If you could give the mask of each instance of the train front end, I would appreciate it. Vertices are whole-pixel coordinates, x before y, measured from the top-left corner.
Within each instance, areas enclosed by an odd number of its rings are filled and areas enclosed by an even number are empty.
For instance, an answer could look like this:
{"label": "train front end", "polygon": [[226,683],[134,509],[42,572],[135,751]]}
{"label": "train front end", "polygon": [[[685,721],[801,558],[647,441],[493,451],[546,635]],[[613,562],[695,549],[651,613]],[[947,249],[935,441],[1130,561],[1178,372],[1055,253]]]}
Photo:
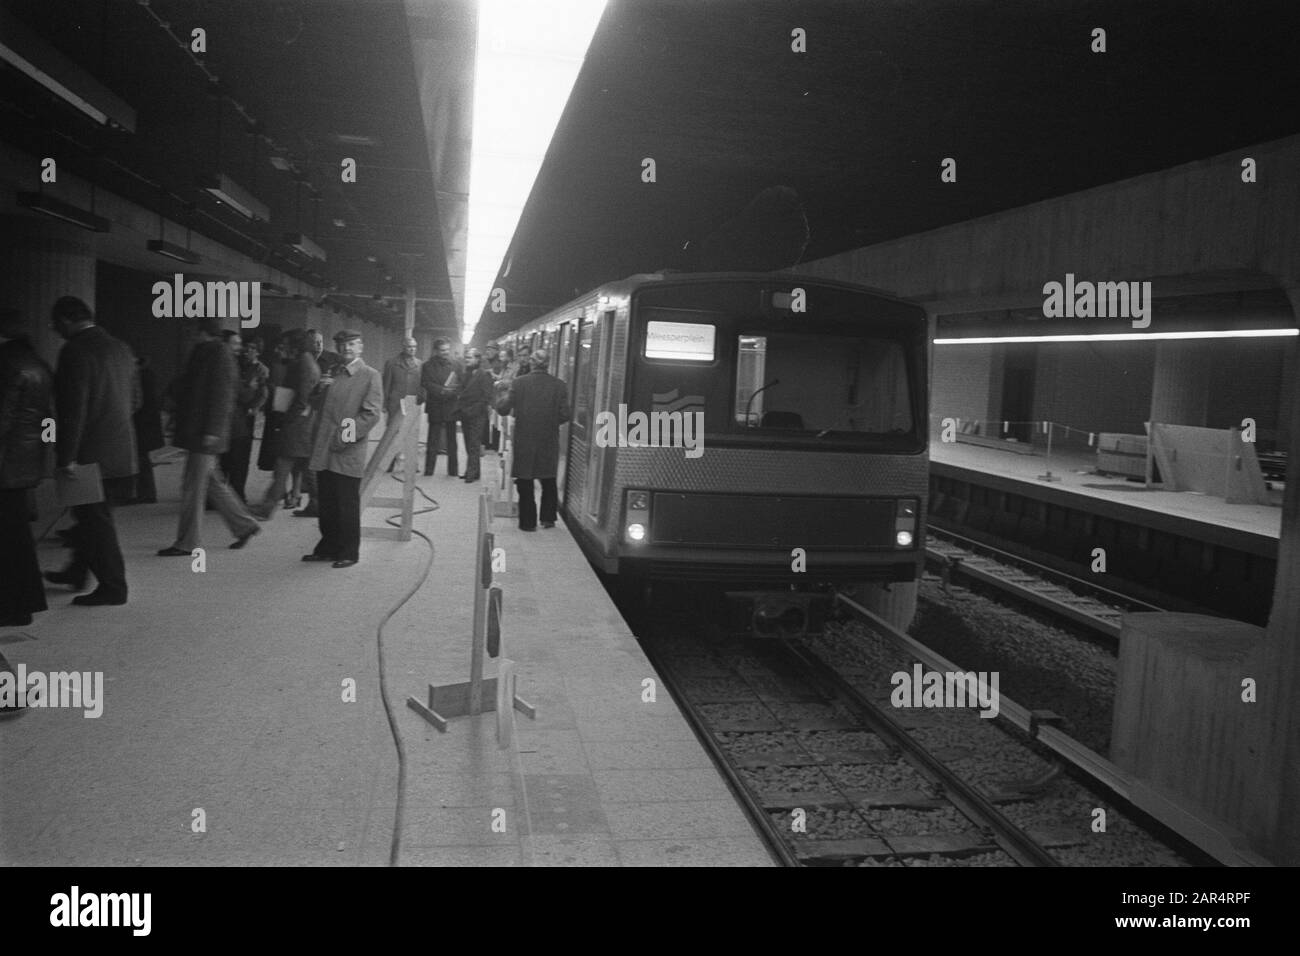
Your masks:
{"label": "train front end", "polygon": [[884,586],[914,582],[921,567],[928,479],[926,411],[926,316],[918,307],[864,289],[797,277],[674,282],[671,277],[633,293],[627,327],[627,381],[617,390],[626,400],[607,409],[605,447],[617,447],[607,472],[610,550],[618,574],[653,579],[691,579],[784,591],[866,585]]}

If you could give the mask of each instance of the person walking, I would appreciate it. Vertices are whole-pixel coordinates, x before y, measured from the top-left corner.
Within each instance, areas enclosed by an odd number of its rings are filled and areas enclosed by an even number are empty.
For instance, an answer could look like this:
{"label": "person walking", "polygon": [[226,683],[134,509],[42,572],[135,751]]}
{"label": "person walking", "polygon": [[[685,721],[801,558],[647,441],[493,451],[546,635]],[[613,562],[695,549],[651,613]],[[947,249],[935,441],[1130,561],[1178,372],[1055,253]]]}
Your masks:
{"label": "person walking", "polygon": [[[286,374],[283,386],[293,392],[292,400],[283,415],[277,438],[276,460],[272,482],[261,502],[251,509],[258,520],[270,520],[284,497],[295,503],[300,500],[300,488],[312,451],[312,442],[318,409],[314,403],[314,394],[321,377],[320,369],[312,350],[310,338],[301,331],[289,335],[288,351],[296,354]],[[293,483],[292,491],[286,491],[291,478]]]}
{"label": "person walking", "polygon": [[175,543],[156,552],[160,556],[188,556],[201,545],[204,502],[208,501],[219,513],[235,539],[231,549],[241,549],[260,529],[255,519],[229,485],[219,465],[218,457],[229,448],[232,416],[238,385],[238,374],[234,356],[222,337],[221,320],[212,316],[198,319],[197,342],[191,351],[184,374],[177,384],[175,444],[188,452],[183,478],[181,507]]}
{"label": "person walking", "polygon": [[360,332],[345,330],[333,336],[342,360],[331,375],[321,379],[320,385],[324,395],[318,428],[314,439],[310,465],[317,473],[317,486],[320,493],[319,514],[320,542],[302,560],[312,562],[331,561],[334,568],[349,568],[359,562],[361,480],[366,467],[369,432],[379,420],[383,405],[382,375],[362,361],[363,341]]}
{"label": "person walking", "polygon": [[33,490],[39,482],[53,474],[53,445],[42,439],[48,436],[47,425],[55,413],[53,372],[31,347],[22,315],[17,309],[0,310],[0,583],[0,627],[30,625],[33,614],[48,609],[30,521],[35,517]]}
{"label": "person walking", "polygon": [[445,338],[434,341],[434,354],[424,365],[421,372],[421,384],[426,396],[425,402],[428,421],[428,433],[424,474],[432,476],[439,451],[445,447],[447,458],[447,476],[459,477],[455,411],[457,397],[463,386],[464,370],[451,356],[450,344]]}
{"label": "person walking", "polygon": [[538,516],[534,495],[534,480],[541,483],[541,522],[543,528],[553,528],[557,519],[558,506],[556,480],[559,453],[558,428],[571,417],[566,383],[546,372],[549,356],[543,348],[531,354],[532,372],[515,377],[506,396],[498,401],[497,410],[503,414],[514,413],[512,474],[519,497],[519,529],[527,532],[536,531]]}
{"label": "person walking", "polygon": [[[414,338],[406,338],[402,352],[385,363],[382,376],[386,424],[386,429],[392,430],[400,427],[403,419],[401,404],[403,397],[415,396],[418,404],[421,385],[421,371],[423,364],[417,357],[418,344]],[[400,451],[390,462],[388,471],[394,471],[401,456]]]}
{"label": "person walking", "polygon": [[56,460],[61,474],[75,479],[80,466],[95,464],[99,468],[104,499],[97,503],[77,505],[72,508],[77,524],[73,537],[73,560],[63,571],[46,573],[45,579],[83,590],[88,572],[96,577],[96,590],[72,599],[75,606],[125,605],[129,600],[125,566],[112,514],[112,499],[131,497],[138,461],[132,417],[142,404],[136,362],[128,346],[97,325],[89,307],[77,297],[64,296],[52,308],[52,325],[65,342],[60,352],[55,377],[57,416]]}
{"label": "person walking", "polygon": [[260,343],[255,337],[243,342],[238,332],[227,330],[222,336],[235,358],[237,367],[237,389],[233,407],[229,448],[221,457],[220,463],[232,489],[241,500],[247,502],[245,487],[251,459],[251,451],[258,408],[265,402],[269,386],[269,370],[259,361]]}
{"label": "person walking", "polygon": [[463,480],[469,483],[481,480],[480,461],[489,404],[493,401],[495,380],[483,361],[482,353],[477,349],[470,349],[467,353],[466,376],[465,387],[457,398],[456,415],[461,419],[466,451],[466,469]]}

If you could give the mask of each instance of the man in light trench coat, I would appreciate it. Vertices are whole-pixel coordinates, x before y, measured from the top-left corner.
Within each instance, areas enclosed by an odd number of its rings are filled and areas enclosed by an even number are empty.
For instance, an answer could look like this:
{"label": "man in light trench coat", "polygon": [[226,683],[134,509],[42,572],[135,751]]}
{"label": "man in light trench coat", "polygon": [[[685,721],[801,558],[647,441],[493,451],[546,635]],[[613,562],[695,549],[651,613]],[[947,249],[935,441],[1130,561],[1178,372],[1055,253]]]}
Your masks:
{"label": "man in light trench coat", "polygon": [[358,563],[360,539],[360,489],[368,455],[368,434],[379,420],[383,407],[383,392],[380,372],[362,361],[363,342],[360,332],[344,330],[333,337],[342,362],[331,376],[322,377],[319,384],[327,389],[322,406],[309,465],[316,472],[320,506],[318,516],[321,538],[312,553],[303,556],[303,561],[331,561],[334,568],[348,568]]}

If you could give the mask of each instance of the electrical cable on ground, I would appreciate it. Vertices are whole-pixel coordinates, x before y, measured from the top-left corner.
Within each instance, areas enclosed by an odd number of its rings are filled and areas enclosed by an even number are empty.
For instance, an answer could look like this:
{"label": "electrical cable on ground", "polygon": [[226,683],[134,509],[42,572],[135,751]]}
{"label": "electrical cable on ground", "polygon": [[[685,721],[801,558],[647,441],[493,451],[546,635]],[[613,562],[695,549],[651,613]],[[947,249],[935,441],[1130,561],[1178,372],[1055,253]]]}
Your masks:
{"label": "electrical cable on ground", "polygon": [[[398,774],[393,831],[390,847],[389,866],[397,866],[399,858],[405,795],[406,761],[405,747],[398,729],[387,687],[384,646],[384,629],[388,622],[419,590],[428,578],[435,555],[435,548],[431,539],[412,527],[412,533],[424,540],[428,547],[428,557],[416,581],[403,597],[381,618],[376,632],[380,693],[389,726],[395,745],[398,761]],[[438,510],[441,505],[416,485],[416,489],[432,506],[413,511],[412,517]],[[396,526],[401,514],[385,518],[388,524]]]}

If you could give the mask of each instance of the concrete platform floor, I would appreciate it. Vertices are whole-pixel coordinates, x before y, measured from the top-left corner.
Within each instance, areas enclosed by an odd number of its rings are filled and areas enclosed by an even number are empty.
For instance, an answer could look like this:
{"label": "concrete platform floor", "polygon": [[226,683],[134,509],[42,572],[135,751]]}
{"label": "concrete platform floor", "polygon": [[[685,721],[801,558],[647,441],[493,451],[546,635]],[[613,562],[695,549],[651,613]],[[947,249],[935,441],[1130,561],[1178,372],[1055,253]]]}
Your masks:
{"label": "concrete platform floor", "polygon": [[945,443],[934,441],[929,448],[932,461],[1045,486],[1038,478],[1048,468],[1061,480],[1050,483],[1051,488],[1195,521],[1279,539],[1281,526],[1281,507],[1249,504],[1228,504],[1221,498],[1198,493],[1151,490],[1118,477],[1094,474],[1096,455],[1067,450],[1054,452],[1050,462],[1040,454],[1024,455],[998,449],[959,442]]}
{"label": "concrete platform floor", "polygon": [[[70,709],[39,709],[0,722],[0,861],[7,865],[384,865],[390,856],[399,763],[379,691],[376,627],[418,580],[429,550],[424,541],[363,540],[361,564],[345,571],[299,561],[317,540],[316,522],[281,513],[242,551],[227,550],[231,537],[215,512],[206,517],[207,571],[195,574],[189,559],[154,556],[174,539],[180,463],[157,467],[161,503],[116,509],[132,594],[126,607],[78,608],[65,587],[49,586],[50,608],[30,627],[0,630],[0,652],[29,671],[100,671],[104,680],[103,714],[95,720]],[[525,535],[503,518],[493,528],[506,557],[503,648],[518,668],[518,693],[540,709],[536,723],[520,718],[513,750],[496,749],[494,715],[458,719],[441,735],[404,705],[407,695],[424,696],[427,684],[467,680],[477,487],[437,474],[418,483],[440,506],[414,522],[435,544],[429,578],[385,626],[386,679],[408,764],[399,863],[409,865],[771,865],[767,853],[667,693],[643,704],[641,679],[656,675],[563,527]],[[48,542],[40,548],[44,568],[60,568],[66,553]],[[379,526],[387,512],[371,508],[362,523]],[[270,476],[255,472],[249,487],[260,493]],[[356,681],[355,703],[344,700],[347,680]]]}

